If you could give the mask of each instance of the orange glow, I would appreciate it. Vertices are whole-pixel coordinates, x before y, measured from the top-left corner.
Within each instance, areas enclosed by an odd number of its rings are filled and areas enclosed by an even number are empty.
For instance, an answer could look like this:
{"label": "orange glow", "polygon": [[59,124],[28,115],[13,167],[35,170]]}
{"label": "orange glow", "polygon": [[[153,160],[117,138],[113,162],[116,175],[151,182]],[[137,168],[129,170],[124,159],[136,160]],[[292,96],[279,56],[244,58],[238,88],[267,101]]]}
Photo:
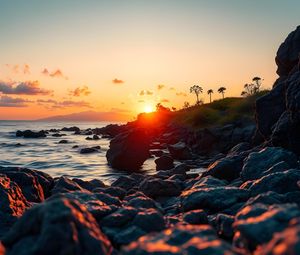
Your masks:
{"label": "orange glow", "polygon": [[146,104],[144,107],[144,112],[146,113],[150,113],[155,111],[155,110],[154,106],[150,104]]}

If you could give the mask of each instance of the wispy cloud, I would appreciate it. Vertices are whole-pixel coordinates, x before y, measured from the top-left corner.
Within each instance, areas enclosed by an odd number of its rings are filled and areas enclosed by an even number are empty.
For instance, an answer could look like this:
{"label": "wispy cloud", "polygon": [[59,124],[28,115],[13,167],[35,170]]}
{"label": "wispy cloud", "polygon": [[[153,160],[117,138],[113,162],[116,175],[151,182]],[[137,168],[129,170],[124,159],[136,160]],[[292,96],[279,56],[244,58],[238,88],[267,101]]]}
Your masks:
{"label": "wispy cloud", "polygon": [[91,92],[88,87],[89,86],[85,86],[81,87],[78,87],[73,90],[72,89],[69,93],[69,95],[77,97],[82,96],[89,96],[87,95],[91,94]]}
{"label": "wispy cloud", "polygon": [[115,84],[123,84],[124,82],[124,80],[118,79],[116,78],[111,81]]}
{"label": "wispy cloud", "polygon": [[177,96],[181,96],[186,97],[188,95],[186,93],[182,92],[177,92],[176,94]]}
{"label": "wispy cloud", "polygon": [[45,89],[40,88],[40,84],[39,81],[35,81],[15,82],[8,82],[0,81],[0,92],[3,94],[25,95],[49,95],[53,93],[53,91]]}
{"label": "wispy cloud", "polygon": [[57,69],[51,72],[46,68],[44,68],[44,69],[41,73],[46,76],[54,78],[59,78],[66,79],[67,81],[68,77],[64,75],[62,71],[59,69]]}
{"label": "wispy cloud", "polygon": [[38,101],[37,99],[37,103],[46,107],[47,108],[55,109],[58,108],[69,108],[73,107],[84,108],[93,108],[90,104],[89,102],[83,101],[77,101],[69,100],[59,101],[50,99],[46,100],[39,99]]}
{"label": "wispy cloud", "polygon": [[161,99],[160,102],[163,103],[168,103],[171,102],[167,99]]}
{"label": "wispy cloud", "polygon": [[0,98],[0,107],[26,107],[28,106],[27,103],[31,103],[32,101],[20,98],[14,98],[7,96],[3,96],[1,97]]}
{"label": "wispy cloud", "polygon": [[15,74],[23,73],[24,74],[28,74],[32,73],[30,71],[30,66],[27,64],[22,65],[16,64],[14,65],[6,64],[7,69],[8,68]]}
{"label": "wispy cloud", "polygon": [[140,96],[149,95],[153,95],[153,92],[152,92],[148,90],[143,90],[142,91],[141,90],[139,94]]}
{"label": "wispy cloud", "polygon": [[165,86],[164,84],[158,84],[157,87],[158,90],[160,90],[166,87]]}

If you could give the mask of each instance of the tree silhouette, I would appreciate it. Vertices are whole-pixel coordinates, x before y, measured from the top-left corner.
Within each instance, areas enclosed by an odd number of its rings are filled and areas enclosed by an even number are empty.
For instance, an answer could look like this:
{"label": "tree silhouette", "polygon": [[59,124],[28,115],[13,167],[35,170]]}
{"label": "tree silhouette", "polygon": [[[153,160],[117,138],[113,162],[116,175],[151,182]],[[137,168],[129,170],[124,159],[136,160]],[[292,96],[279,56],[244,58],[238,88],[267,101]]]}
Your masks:
{"label": "tree silhouette", "polygon": [[252,80],[255,84],[254,89],[254,93],[256,93],[260,91],[261,84],[262,80],[261,78],[256,76],[256,78],[255,76]]}
{"label": "tree silhouette", "polygon": [[250,84],[246,83],[244,86],[244,90],[241,95],[244,96],[250,96],[255,94],[259,92],[262,84],[262,80],[261,78],[256,76],[252,79],[253,83],[248,83]]}
{"label": "tree silhouette", "polygon": [[195,93],[197,99],[196,104],[197,105],[201,104],[200,103],[199,98],[199,94],[203,92],[202,86],[201,88],[199,85],[192,85],[194,86],[190,87],[190,93]]}
{"label": "tree silhouette", "polygon": [[190,103],[186,101],[185,100],[183,107],[183,109],[186,109],[190,107]]}
{"label": "tree silhouette", "polygon": [[222,94],[223,100],[224,98],[224,96],[226,89],[225,87],[220,87],[218,90],[219,93]]}
{"label": "tree silhouette", "polygon": [[246,97],[247,96],[247,92],[246,91],[242,91],[241,94],[241,96]]}
{"label": "tree silhouette", "polygon": [[211,103],[211,99],[213,92],[212,88],[211,90],[210,88],[207,92],[208,96],[209,94],[210,99],[210,103]]}

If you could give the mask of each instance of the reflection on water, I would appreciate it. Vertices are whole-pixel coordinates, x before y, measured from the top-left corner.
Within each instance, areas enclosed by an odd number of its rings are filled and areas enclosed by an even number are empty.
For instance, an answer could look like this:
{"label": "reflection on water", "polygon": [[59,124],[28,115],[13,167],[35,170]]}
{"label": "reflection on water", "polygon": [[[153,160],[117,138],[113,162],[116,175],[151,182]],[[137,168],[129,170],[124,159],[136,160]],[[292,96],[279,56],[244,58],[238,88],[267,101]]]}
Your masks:
{"label": "reflection on water", "polygon": [[[119,176],[128,174],[126,172],[118,171],[108,167],[105,155],[109,145],[109,139],[92,140],[90,141],[84,139],[88,136],[82,135],[73,135],[73,132],[60,132],[67,135],[62,137],[52,137],[50,132],[47,138],[31,139],[14,136],[17,130],[24,130],[28,129],[37,131],[55,128],[60,129],[64,127],[77,126],[82,129],[102,127],[110,123],[105,122],[74,122],[70,123],[64,122],[41,122],[19,121],[0,121],[0,166],[20,166],[44,171],[54,177],[65,175],[72,177],[88,179],[98,178],[106,182],[111,182]],[[80,148],[96,146],[100,145],[101,149],[99,153],[86,154],[79,154]],[[143,171],[154,172],[155,168],[154,159],[148,159],[143,166]],[[58,144],[61,139],[68,140],[68,144]],[[78,148],[71,148],[75,145],[78,145]]]}

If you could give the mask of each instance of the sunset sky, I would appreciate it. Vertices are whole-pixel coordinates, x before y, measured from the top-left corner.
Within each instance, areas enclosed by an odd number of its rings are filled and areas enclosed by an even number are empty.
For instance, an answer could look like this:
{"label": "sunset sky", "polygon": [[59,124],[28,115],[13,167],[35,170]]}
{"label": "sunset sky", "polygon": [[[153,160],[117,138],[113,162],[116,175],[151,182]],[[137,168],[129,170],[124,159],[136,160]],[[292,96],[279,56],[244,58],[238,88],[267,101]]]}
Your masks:
{"label": "sunset sky", "polygon": [[181,108],[185,101],[195,103],[195,96],[189,93],[189,87],[195,84],[202,86],[205,92],[199,97],[208,102],[207,89],[214,89],[213,99],[218,99],[222,96],[217,93],[217,88],[224,85],[227,89],[226,96],[239,96],[245,83],[250,82],[253,76],[259,76],[264,78],[263,84],[264,88],[270,88],[276,78],[274,58],[279,45],[285,38],[300,22],[300,0],[294,0],[179,0],[106,0],[50,0],[0,0],[0,119],[35,119],[55,115],[86,111],[115,112],[125,113],[133,116],[161,101],[165,106]]}

